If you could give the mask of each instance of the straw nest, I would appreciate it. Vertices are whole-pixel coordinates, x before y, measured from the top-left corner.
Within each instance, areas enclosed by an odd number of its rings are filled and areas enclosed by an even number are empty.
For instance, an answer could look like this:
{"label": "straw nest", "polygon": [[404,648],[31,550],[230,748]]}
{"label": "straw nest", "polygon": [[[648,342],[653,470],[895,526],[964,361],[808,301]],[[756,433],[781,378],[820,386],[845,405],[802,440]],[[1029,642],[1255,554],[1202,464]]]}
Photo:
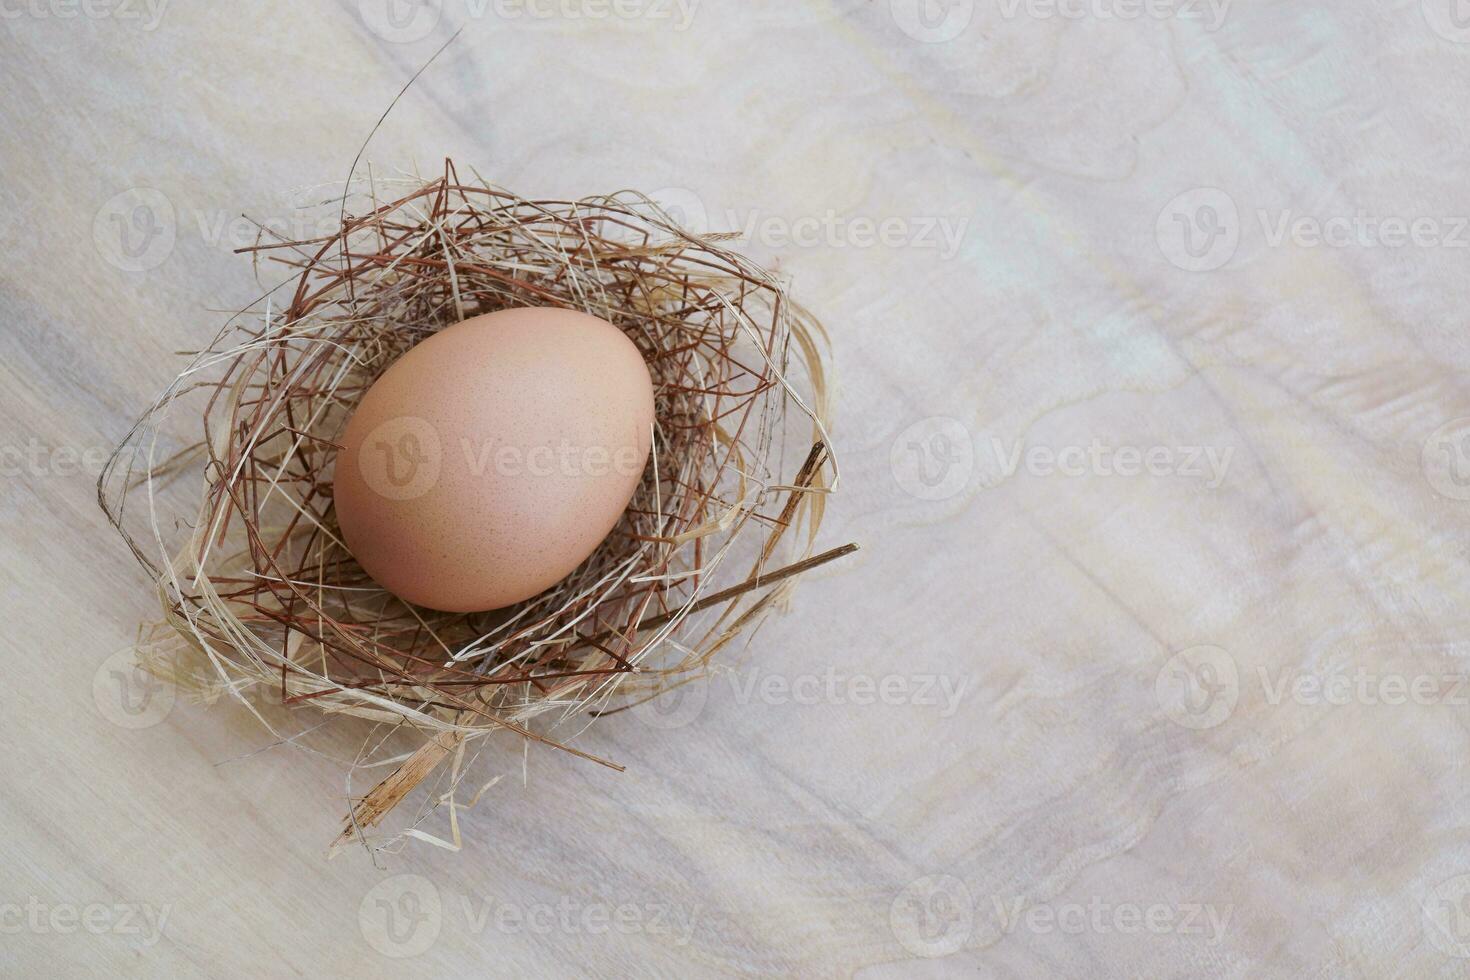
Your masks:
{"label": "straw nest", "polygon": [[[232,695],[285,741],[267,705],[326,713],[312,724],[355,725],[363,748],[344,763],[349,811],[333,849],[356,840],[376,850],[418,838],[454,848],[460,844],[457,811],[479,798],[471,767],[497,730],[619,768],[572,745],[583,726],[700,676],[714,654],[789,594],[798,574],[853,549],[814,550],[825,497],[836,485],[837,466],[828,451],[824,332],[775,276],[721,245],[725,237],[692,235],[643,194],[626,192],[574,201],[528,201],[476,179],[464,182],[449,162],[442,177],[356,180],[328,203],[331,232],[309,241],[285,241],[266,233],[249,249],[260,272],[284,268],[287,278],[233,318],[140,418],[99,479],[99,501],[159,589],[164,618],[139,648],[145,668],[210,697]],[[619,525],[593,555],[562,583],[511,609],[465,616],[412,607],[374,585],[343,546],[330,495],[337,440],[360,395],[398,356],[439,328],[481,313],[517,306],[555,306],[592,313],[619,326],[643,353],[655,381],[655,447],[645,476]],[[418,807],[394,829],[381,821],[417,788]],[[181,418],[195,434],[191,444],[168,434]],[[448,833],[429,831],[429,816],[447,811]]]}

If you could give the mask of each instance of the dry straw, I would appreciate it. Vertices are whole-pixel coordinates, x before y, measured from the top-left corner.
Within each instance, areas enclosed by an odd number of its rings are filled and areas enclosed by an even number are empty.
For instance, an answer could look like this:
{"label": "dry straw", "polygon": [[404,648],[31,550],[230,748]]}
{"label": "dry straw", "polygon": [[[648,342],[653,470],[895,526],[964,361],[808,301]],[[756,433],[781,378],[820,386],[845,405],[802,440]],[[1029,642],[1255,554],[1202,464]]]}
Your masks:
{"label": "dry straw", "polygon": [[[576,201],[530,201],[460,175],[448,163],[441,178],[360,179],[331,204],[332,232],[310,241],[261,240],[250,250],[259,268],[290,267],[289,279],[230,320],[142,417],[102,473],[98,499],[157,585],[165,617],[141,658],[156,673],[214,696],[232,694],[274,731],[262,702],[361,718],[362,750],[346,764],[350,811],[333,849],[356,840],[376,850],[417,838],[453,848],[460,846],[458,811],[480,797],[465,780],[491,732],[504,731],[620,769],[571,745],[583,726],[701,675],[715,654],[788,594],[798,574],[854,549],[814,550],[825,495],[835,487],[837,467],[828,450],[824,331],[774,276],[710,237],[683,230],[649,198],[631,191]],[[360,395],[396,357],[437,329],[477,314],[517,306],[553,306],[590,312],[619,326],[644,354],[656,385],[655,450],[641,485],[615,532],[570,578],[510,610],[466,616],[408,606],[367,579],[340,539],[330,496],[337,440]],[[169,422],[203,417],[198,443],[170,454]],[[379,822],[418,786],[420,803],[406,825],[393,831]],[[448,836],[425,830],[429,815],[446,810]],[[199,480],[198,497],[178,492],[183,477]]]}

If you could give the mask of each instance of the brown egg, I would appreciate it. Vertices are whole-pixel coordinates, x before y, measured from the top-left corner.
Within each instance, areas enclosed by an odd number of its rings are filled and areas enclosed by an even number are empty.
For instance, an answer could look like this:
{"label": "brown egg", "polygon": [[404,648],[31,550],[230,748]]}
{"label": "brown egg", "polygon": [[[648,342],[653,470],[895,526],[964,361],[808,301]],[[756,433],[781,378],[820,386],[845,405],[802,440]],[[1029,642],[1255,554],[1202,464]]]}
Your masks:
{"label": "brown egg", "polygon": [[520,308],[473,317],[429,337],[403,355],[366,391],[346,428],[335,470],[335,506],[343,537],[354,556],[377,583],[407,601],[440,610],[473,611],[499,608],[536,595],[571,573],[610,534],[640,482],[650,453],[654,403],[650,374],[636,346],[613,325],[592,315],[552,308]]}

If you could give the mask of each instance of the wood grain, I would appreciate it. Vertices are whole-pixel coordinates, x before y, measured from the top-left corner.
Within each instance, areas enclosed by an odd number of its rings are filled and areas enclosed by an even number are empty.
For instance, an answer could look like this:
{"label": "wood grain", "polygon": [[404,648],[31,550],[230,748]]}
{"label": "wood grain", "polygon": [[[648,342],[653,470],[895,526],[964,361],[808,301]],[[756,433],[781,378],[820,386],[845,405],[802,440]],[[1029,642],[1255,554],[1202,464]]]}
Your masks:
{"label": "wood grain", "polygon": [[[46,0],[0,16],[0,434],[5,741],[0,779],[0,975],[82,977],[617,975],[1462,977],[1470,945],[1470,829],[1466,444],[1470,399],[1464,301],[1470,205],[1470,48],[1445,2],[1299,3],[1184,4],[1201,15],[1102,17],[1129,4],[1020,2],[776,2],[557,6],[444,1],[391,21],[382,2],[66,6]],[[241,213],[285,230],[345,172],[380,111],[457,26],[465,33],[405,96],[368,148],[375,169],[435,168],[448,155],[527,196],[651,190],[697,225],[751,232],[748,251],[778,265],[834,334],[838,394],[834,447],[845,473],[819,547],[860,540],[862,551],[816,571],[710,682],[655,710],[603,719],[576,742],[626,773],[504,740],[484,776],[507,776],[459,817],[461,854],[419,844],[375,867],[357,849],[323,859],[343,812],[371,786],[341,781],[353,737],[315,733],[308,753],[277,744],[244,709],[142,688],[124,653],[154,609],[148,584],[101,517],[92,487],[98,462],[194,349],[277,275],[232,252],[254,235]],[[315,715],[259,705],[286,734],[316,725]]]}

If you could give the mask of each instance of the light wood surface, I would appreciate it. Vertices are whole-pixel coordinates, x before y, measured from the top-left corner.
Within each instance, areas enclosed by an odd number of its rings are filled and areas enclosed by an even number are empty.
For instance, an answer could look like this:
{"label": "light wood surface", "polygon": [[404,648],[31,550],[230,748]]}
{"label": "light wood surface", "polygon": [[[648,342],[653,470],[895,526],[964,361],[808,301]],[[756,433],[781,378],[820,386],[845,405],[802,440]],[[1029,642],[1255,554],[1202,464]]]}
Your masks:
{"label": "light wood surface", "polygon": [[[0,753],[0,975],[22,977],[810,975],[1060,977],[1456,977],[1470,971],[1470,707],[1466,533],[1470,528],[1470,390],[1464,289],[1470,257],[1470,38],[1449,1],[1153,3],[1065,3],[920,0],[520,4],[447,0],[390,21],[384,3],[0,3],[0,406],[4,751]],[[276,746],[239,705],[200,706],[142,686],[123,653],[155,609],[148,583],[96,508],[97,461],[223,318],[256,294],[240,213],[290,230],[294,205],[342,178],[379,112],[456,25],[465,33],[406,95],[369,147],[375,167],[436,169],[446,155],[527,196],[651,190],[697,225],[755,229],[749,251],[779,265],[835,337],[837,448],[846,471],[824,542],[861,541],[862,553],[813,575],[695,700],[594,726],[577,745],[626,764],[625,774],[507,740],[490,770],[507,776],[464,819],[461,854],[418,845],[373,866],[360,851],[323,861],[349,791],[333,759]]]}

